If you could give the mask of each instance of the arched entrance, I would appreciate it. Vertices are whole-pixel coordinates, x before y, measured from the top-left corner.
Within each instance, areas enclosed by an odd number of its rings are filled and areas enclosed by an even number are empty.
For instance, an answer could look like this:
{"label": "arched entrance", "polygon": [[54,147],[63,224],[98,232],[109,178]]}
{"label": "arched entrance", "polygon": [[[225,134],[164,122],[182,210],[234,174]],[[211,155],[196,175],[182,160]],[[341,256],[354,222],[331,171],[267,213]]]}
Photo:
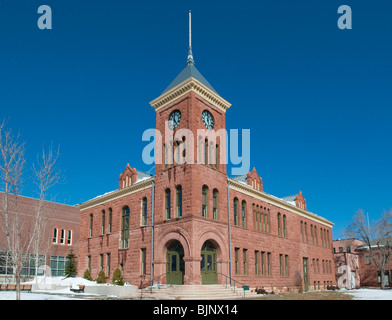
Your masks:
{"label": "arched entrance", "polygon": [[211,241],[206,241],[203,245],[201,251],[201,260],[200,264],[202,280],[202,284],[217,284],[217,256],[216,249]]}
{"label": "arched entrance", "polygon": [[185,263],[184,262],[184,251],[183,247],[179,241],[175,240],[168,246],[166,258],[167,284],[184,284]]}

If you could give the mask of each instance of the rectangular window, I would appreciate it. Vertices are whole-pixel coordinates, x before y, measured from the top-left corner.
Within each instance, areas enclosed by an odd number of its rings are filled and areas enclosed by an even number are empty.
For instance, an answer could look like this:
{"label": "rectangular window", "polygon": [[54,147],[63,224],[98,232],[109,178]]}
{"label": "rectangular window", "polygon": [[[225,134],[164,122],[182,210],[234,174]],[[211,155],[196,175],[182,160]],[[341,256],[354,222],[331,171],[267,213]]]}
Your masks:
{"label": "rectangular window", "polygon": [[101,217],[101,235],[104,235],[105,231],[105,212],[106,211],[102,210]]}
{"label": "rectangular window", "polygon": [[99,271],[102,271],[103,269],[103,254],[100,254],[99,257],[100,260]]}
{"label": "rectangular window", "polygon": [[106,256],[106,277],[110,277],[110,253],[107,253]]}
{"label": "rectangular window", "polygon": [[247,275],[247,251],[248,251],[247,249],[243,249],[243,269],[244,275]]}
{"label": "rectangular window", "polygon": [[146,275],[146,248],[142,248],[141,251],[141,275]]}
{"label": "rectangular window", "polygon": [[280,267],[280,276],[283,276],[283,255],[281,254],[279,255]]}
{"label": "rectangular window", "polygon": [[239,248],[235,248],[235,274],[239,274],[239,253],[240,249]]}
{"label": "rectangular window", "polygon": [[259,251],[255,251],[255,274],[258,275],[259,275]]}
{"label": "rectangular window", "polygon": [[171,218],[171,204],[170,189],[166,189],[165,192],[165,219],[168,220]]}
{"label": "rectangular window", "polygon": [[285,275],[287,276],[289,275],[288,262],[288,255],[285,255]]}
{"label": "rectangular window", "polygon": [[267,268],[268,276],[272,275],[271,274],[271,254],[269,251],[267,254],[267,262],[268,266]]}
{"label": "rectangular window", "polygon": [[51,276],[54,277],[61,276],[65,276],[65,266],[67,259],[66,257],[58,256],[51,256],[50,259]]}

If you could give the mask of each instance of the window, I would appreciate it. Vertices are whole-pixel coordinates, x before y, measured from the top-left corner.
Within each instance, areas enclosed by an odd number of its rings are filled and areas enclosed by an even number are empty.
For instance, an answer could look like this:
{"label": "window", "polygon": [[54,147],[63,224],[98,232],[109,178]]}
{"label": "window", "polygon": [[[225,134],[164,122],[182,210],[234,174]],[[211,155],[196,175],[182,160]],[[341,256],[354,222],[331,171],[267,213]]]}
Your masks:
{"label": "window", "polygon": [[235,248],[235,274],[239,274],[239,253],[240,249],[239,248]]}
{"label": "window", "polygon": [[90,239],[92,237],[93,229],[93,214],[90,214],[90,218],[89,231],[89,235]]}
{"label": "window", "polygon": [[108,224],[108,233],[110,234],[112,230],[111,231],[112,227],[112,210],[113,209],[109,208]]}
{"label": "window", "polygon": [[234,225],[236,225],[237,227],[238,223],[238,199],[236,198],[234,198]]}
{"label": "window", "polygon": [[59,229],[55,228],[53,230],[53,241],[51,242],[56,243],[57,243],[58,234],[58,230]]}
{"label": "window", "polygon": [[67,258],[62,256],[51,256],[50,259],[51,276],[54,277],[60,276],[64,276],[65,274],[65,264],[67,260]]}
{"label": "window", "polygon": [[145,196],[142,200],[141,213],[141,225],[144,226],[147,224],[147,199]]}
{"label": "window", "polygon": [[176,217],[182,217],[182,186],[180,185],[176,187]]}
{"label": "window", "polygon": [[121,236],[121,248],[123,249],[127,249],[129,246],[128,239],[129,241],[129,220],[130,214],[129,207],[127,206],[125,207],[124,207],[122,211]]}
{"label": "window", "polygon": [[213,192],[213,219],[216,220],[218,219],[218,199],[219,193],[217,189],[214,189]]}
{"label": "window", "polygon": [[100,254],[99,257],[100,257],[100,261],[99,270],[102,271],[103,269],[103,254]]}
{"label": "window", "polygon": [[248,251],[247,249],[243,249],[243,269],[244,275],[247,275],[247,251]]}
{"label": "window", "polygon": [[170,189],[166,189],[165,192],[165,219],[168,220],[171,218],[171,194]]}
{"label": "window", "polygon": [[106,277],[110,277],[110,253],[107,253],[106,256]]}
{"label": "window", "polygon": [[288,266],[288,255],[285,255],[285,276],[288,276],[289,275]]}
{"label": "window", "polygon": [[244,199],[242,202],[242,225],[245,229],[246,225],[246,203]]}
{"label": "window", "polygon": [[218,153],[219,147],[217,144],[215,147],[215,168],[218,169]]}
{"label": "window", "polygon": [[87,268],[91,273],[91,256],[87,256]]}
{"label": "window", "polygon": [[63,229],[61,229],[60,234],[60,244],[64,244],[65,238],[65,230]]}
{"label": "window", "polygon": [[261,274],[264,275],[265,275],[265,252],[261,252]]}
{"label": "window", "polygon": [[278,224],[278,236],[281,236],[281,215],[279,212],[277,216]]}
{"label": "window", "polygon": [[281,254],[279,255],[280,267],[280,276],[283,276],[283,254]]}
{"label": "window", "polygon": [[72,243],[72,230],[68,230],[67,239],[67,245],[71,245]]}
{"label": "window", "polygon": [[[36,276],[34,275],[42,276],[44,275],[45,265],[45,256],[43,255],[38,255],[38,259],[35,254],[31,254],[29,255],[22,255],[24,256],[23,260],[25,260],[23,264],[23,267],[21,273],[22,276]],[[37,261],[38,262],[38,266],[36,268],[36,266]]]}
{"label": "window", "polygon": [[269,251],[267,254],[267,271],[269,273],[267,273],[269,277],[271,274],[271,254]]}
{"label": "window", "polygon": [[208,187],[204,185],[202,189],[202,216],[204,217],[208,217]]}
{"label": "window", "polygon": [[259,275],[259,251],[255,251],[255,274],[258,275]]}
{"label": "window", "polygon": [[102,210],[101,217],[101,235],[104,235],[105,231],[105,210]]}
{"label": "window", "polygon": [[283,215],[283,234],[284,238],[287,238],[287,220],[286,215]]}
{"label": "window", "polygon": [[146,275],[146,248],[142,248],[141,251],[141,275]]}

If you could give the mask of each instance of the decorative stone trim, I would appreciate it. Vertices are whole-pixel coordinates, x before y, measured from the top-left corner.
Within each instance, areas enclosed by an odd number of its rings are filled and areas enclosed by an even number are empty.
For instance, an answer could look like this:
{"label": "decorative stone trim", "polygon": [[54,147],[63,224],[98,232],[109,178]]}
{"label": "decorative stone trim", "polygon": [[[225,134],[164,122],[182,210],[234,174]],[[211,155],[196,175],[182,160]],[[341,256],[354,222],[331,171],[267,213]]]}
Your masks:
{"label": "decorative stone trim", "polygon": [[154,180],[154,178],[150,178],[150,179],[139,182],[125,188],[113,191],[109,193],[87,201],[81,204],[77,205],[81,210],[81,211],[89,209],[96,206],[131,194],[145,190],[152,187],[152,183]]}
{"label": "decorative stone trim", "polygon": [[170,103],[175,99],[177,99],[185,95],[190,92],[194,92],[206,100],[217,108],[225,113],[227,109],[231,108],[231,104],[193,77],[191,77],[175,87],[157,98],[149,104],[157,111],[164,107]]}

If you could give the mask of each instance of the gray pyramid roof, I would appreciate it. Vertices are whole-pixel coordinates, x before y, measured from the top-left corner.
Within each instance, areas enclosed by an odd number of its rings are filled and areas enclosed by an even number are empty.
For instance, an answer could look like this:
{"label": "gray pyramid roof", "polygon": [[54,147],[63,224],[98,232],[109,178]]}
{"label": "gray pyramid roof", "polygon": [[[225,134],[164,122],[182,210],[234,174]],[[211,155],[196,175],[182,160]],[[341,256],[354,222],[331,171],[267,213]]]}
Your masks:
{"label": "gray pyramid roof", "polygon": [[191,77],[193,77],[202,83],[210,89],[216,93],[217,93],[215,90],[196,68],[194,64],[190,63],[191,64],[188,64],[169,86],[165,89],[163,93],[165,93],[173,88],[186,80]]}

